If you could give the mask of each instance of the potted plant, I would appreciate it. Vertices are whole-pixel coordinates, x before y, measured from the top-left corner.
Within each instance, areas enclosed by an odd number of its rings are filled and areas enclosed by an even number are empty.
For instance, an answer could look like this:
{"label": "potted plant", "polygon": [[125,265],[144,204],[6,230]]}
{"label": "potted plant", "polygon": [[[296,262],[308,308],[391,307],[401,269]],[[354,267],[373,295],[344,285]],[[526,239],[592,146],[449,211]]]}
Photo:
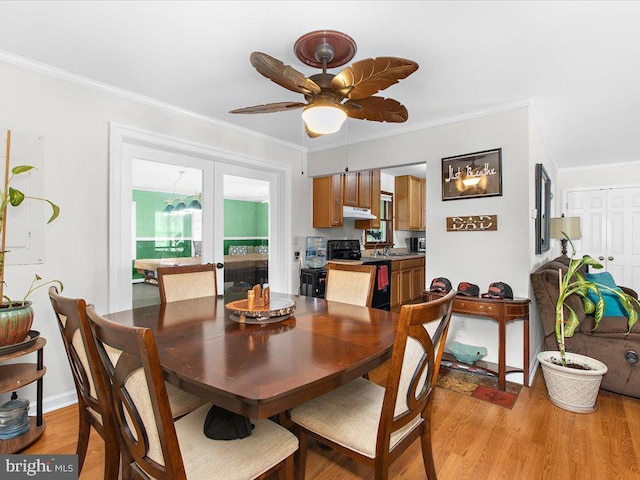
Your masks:
{"label": "potted plant", "polygon": [[34,166],[24,165],[17,166],[10,169],[10,147],[11,133],[10,130],[7,134],[7,145],[4,182],[4,188],[0,190],[0,235],[1,239],[0,256],[0,297],[2,301],[0,308],[0,347],[22,342],[27,336],[33,321],[33,310],[30,303],[27,299],[34,291],[48,284],[57,283],[62,291],[63,287],[61,282],[57,280],[42,282],[42,278],[36,274],[25,295],[18,299],[11,299],[5,293],[5,263],[7,222],[7,210],[9,206],[18,207],[22,205],[25,199],[31,199],[48,203],[51,207],[52,213],[47,223],[54,221],[59,216],[59,207],[47,199],[26,195],[21,191],[12,187],[11,183],[15,177],[33,170]]}
{"label": "potted plant", "polygon": [[[594,329],[597,329],[603,317],[605,305],[602,292],[611,293],[621,304],[628,316],[628,334],[638,320],[638,313],[634,308],[634,304],[640,305],[637,299],[621,290],[589,280],[581,273],[585,267],[600,269],[604,267],[589,255],[585,255],[581,258],[575,258],[575,247],[567,235],[563,233],[573,249],[566,275],[559,269],[559,293],[555,309],[555,333],[559,351],[540,352],[537,357],[542,367],[550,400],[560,408],[579,413],[588,413],[596,410],[596,400],[602,378],[607,372],[607,365],[593,358],[565,351],[565,338],[573,336],[580,323],[578,315],[567,303],[567,299],[574,294],[582,298],[586,314],[594,314]],[[589,298],[588,292],[593,293],[592,298],[597,298],[596,303]]]}

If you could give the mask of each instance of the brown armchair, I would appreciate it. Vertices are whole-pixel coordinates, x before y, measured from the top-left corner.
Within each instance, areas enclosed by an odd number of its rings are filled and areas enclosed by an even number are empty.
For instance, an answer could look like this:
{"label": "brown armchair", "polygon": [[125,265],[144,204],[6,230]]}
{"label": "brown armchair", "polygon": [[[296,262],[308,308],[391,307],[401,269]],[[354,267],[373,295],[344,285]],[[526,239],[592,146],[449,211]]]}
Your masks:
{"label": "brown armchair", "polygon": [[[598,328],[594,330],[594,317],[585,313],[582,299],[575,294],[568,298],[567,303],[576,313],[580,321],[580,325],[573,336],[565,340],[567,351],[578,353],[600,360],[608,366],[608,372],[602,380],[601,388],[614,392],[640,398],[640,365],[638,361],[640,354],[640,321],[636,324],[627,336],[627,317],[603,317]],[[568,271],[569,257],[563,255],[539,267],[530,277],[544,331],[543,350],[558,350],[555,334],[555,308],[558,297],[558,269],[562,270],[564,275]],[[620,287],[627,293],[638,299],[637,293],[627,287]]]}

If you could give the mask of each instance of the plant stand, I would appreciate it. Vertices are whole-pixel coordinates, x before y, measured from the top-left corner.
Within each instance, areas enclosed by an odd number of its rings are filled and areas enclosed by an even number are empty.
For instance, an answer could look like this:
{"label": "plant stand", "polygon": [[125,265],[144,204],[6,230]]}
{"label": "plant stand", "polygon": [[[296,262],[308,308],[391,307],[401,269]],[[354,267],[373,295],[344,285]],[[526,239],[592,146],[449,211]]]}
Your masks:
{"label": "plant stand", "polygon": [[33,382],[37,384],[37,402],[36,417],[30,416],[31,427],[26,433],[12,439],[0,440],[0,454],[11,454],[22,450],[37,440],[43,433],[45,429],[45,423],[43,417],[43,377],[46,372],[46,368],[43,363],[43,349],[47,340],[40,336],[35,343],[27,348],[0,356],[0,362],[12,360],[37,351],[37,363],[12,363],[0,365],[0,393],[7,393],[23,387]]}
{"label": "plant stand", "polygon": [[597,409],[596,401],[602,379],[608,370],[607,366],[598,360],[582,355],[566,352],[567,362],[583,364],[591,368],[590,370],[582,370],[565,367],[553,363],[552,358],[560,360],[560,351],[546,351],[538,354],[537,357],[543,371],[549,398],[557,407],[576,413],[591,413]]}

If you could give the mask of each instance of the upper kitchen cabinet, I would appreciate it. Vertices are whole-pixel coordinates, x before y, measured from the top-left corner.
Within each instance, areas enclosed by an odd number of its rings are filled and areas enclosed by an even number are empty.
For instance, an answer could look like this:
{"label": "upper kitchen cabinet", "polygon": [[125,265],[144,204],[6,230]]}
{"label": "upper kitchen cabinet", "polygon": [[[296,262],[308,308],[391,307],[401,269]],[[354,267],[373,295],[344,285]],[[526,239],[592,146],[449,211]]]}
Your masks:
{"label": "upper kitchen cabinet", "polygon": [[343,224],[343,183],[341,175],[313,178],[313,228],[322,228],[341,227]]}
{"label": "upper kitchen cabinet", "polygon": [[380,194],[380,173],[378,169],[373,171],[353,172],[325,177],[318,177],[313,179],[313,228],[320,228],[343,227],[343,206],[360,208],[370,210],[376,219],[363,219],[355,221],[355,227],[364,229],[379,228]]}
{"label": "upper kitchen cabinet", "polygon": [[395,176],[394,202],[395,210],[395,230],[425,231],[426,227],[425,219],[426,213],[425,205],[426,201],[426,179],[416,177],[412,175]]}
{"label": "upper kitchen cabinet", "polygon": [[361,198],[361,207],[366,208],[370,208],[371,214],[377,218],[369,220],[355,220],[355,229],[375,229],[380,227],[381,189],[380,170],[372,170],[367,172],[360,172],[359,189],[361,191],[368,191],[370,195],[368,195],[370,206],[368,207],[363,204],[363,200]]}
{"label": "upper kitchen cabinet", "polygon": [[343,205],[362,208],[372,208],[372,200],[371,181],[372,171],[366,171],[364,172],[351,172],[340,175],[343,177],[343,186],[344,190]]}

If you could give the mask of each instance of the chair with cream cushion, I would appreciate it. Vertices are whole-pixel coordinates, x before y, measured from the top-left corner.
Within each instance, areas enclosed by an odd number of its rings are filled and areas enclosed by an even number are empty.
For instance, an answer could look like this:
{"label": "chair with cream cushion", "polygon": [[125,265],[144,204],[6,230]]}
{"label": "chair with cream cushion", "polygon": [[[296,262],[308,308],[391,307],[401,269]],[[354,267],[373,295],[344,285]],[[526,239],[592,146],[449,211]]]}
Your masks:
{"label": "chair with cream cushion", "polygon": [[371,306],[373,296],[376,267],[372,265],[342,264],[328,263],[326,267],[326,275],[325,298],[327,300],[364,306]]}
{"label": "chair with cream cushion", "polygon": [[226,441],[209,439],[203,432],[204,421],[211,405],[207,404],[177,420],[172,420],[168,405],[165,384],[153,334],[151,329],[121,325],[111,322],[97,314],[93,306],[88,306],[87,313],[103,365],[110,379],[115,403],[116,424],[119,430],[124,465],[129,465],[130,469],[123,468],[123,478],[187,479],[232,480],[263,479],[277,471],[281,479],[293,479],[293,456],[298,446],[297,438],[291,432],[269,420],[251,420],[255,426],[250,436],[240,439]]}
{"label": "chair with cream cushion", "polygon": [[[423,460],[427,477],[431,480],[437,479],[431,446],[431,414],[435,384],[434,378],[438,373],[439,361],[448,330],[455,292],[451,291],[446,296],[431,302],[402,306],[385,388],[363,378],[359,378],[345,385],[292,409],[291,414],[300,443],[297,465],[297,473],[300,480],[304,479],[308,438],[312,438],[373,468],[376,480],[387,479],[389,466],[408,447],[420,436]],[[428,323],[438,322],[432,339],[427,330]],[[439,345],[438,351],[434,350],[434,345]]]}
{"label": "chair with cream cushion", "polygon": [[119,466],[119,444],[111,409],[111,394],[101,373],[99,356],[92,338],[85,312],[86,304],[83,299],[67,298],[60,295],[56,287],[52,286],[49,290],[49,296],[55,313],[77,392],[79,421],[79,427],[76,451],[79,469],[81,473],[87,451],[91,427],[103,438],[105,446],[105,458],[104,479],[117,479]]}
{"label": "chair with cream cushion", "polygon": [[209,296],[217,296],[217,289],[216,266],[212,264],[204,264],[200,265],[190,265],[166,267],[157,267],[158,284],[160,292],[161,303],[165,303]]}
{"label": "chair with cream cushion", "polygon": [[[101,363],[92,335],[86,315],[86,303],[84,299],[68,298],[61,295],[53,285],[49,290],[49,295],[70,365],[78,397],[79,428],[76,452],[80,471],[82,470],[88,446],[92,426],[103,438],[105,446],[105,458],[104,479],[118,479],[119,461],[119,445],[115,420],[112,415],[111,391],[103,374]],[[172,414],[176,418],[182,416],[202,405],[205,401],[167,383]]]}

